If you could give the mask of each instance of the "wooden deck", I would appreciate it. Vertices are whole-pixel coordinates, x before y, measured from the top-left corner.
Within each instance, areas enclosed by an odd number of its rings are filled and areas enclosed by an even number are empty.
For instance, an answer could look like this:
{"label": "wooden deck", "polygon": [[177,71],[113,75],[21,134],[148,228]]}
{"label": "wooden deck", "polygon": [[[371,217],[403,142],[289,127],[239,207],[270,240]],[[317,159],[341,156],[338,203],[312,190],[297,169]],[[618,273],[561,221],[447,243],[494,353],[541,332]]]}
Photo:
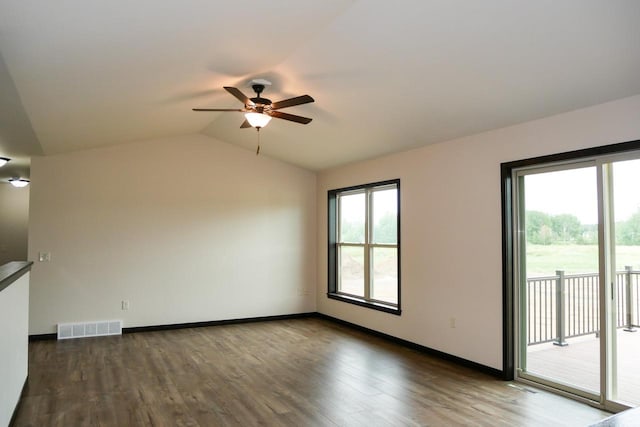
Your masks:
{"label": "wooden deck", "polygon": [[[556,346],[550,343],[529,346],[527,358],[527,371],[533,374],[539,374],[579,388],[598,393],[600,388],[599,372],[600,344],[599,338],[592,334],[587,336],[566,340],[570,345],[563,347]],[[633,406],[640,405],[640,356],[640,329],[636,332],[629,332],[619,329],[617,333],[618,351],[618,380],[616,400]]]}

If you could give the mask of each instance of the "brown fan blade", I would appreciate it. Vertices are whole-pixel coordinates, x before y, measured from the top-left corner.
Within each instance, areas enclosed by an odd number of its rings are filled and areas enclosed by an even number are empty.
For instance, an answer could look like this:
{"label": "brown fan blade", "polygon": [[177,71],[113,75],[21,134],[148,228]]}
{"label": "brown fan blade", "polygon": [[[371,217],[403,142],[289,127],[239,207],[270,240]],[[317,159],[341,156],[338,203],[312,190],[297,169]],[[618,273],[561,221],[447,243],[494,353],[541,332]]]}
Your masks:
{"label": "brown fan blade", "polygon": [[307,95],[300,96],[272,103],[272,110],[276,110],[293,106],[314,102],[314,100],[311,96]]}
{"label": "brown fan blade", "polygon": [[241,112],[246,110],[240,109],[217,109],[199,108],[194,108],[191,110],[196,111],[206,111],[231,112]]}
{"label": "brown fan blade", "polygon": [[295,122],[303,124],[307,124],[312,121],[312,120],[313,119],[300,116],[290,114],[277,111],[270,111],[268,114],[273,117]]}
{"label": "brown fan blade", "polygon": [[251,102],[249,98],[245,95],[238,89],[234,87],[224,87],[224,89],[239,100],[245,105],[249,105]]}
{"label": "brown fan blade", "polygon": [[240,128],[250,128],[252,127],[247,120],[243,120],[245,121],[241,124]]}

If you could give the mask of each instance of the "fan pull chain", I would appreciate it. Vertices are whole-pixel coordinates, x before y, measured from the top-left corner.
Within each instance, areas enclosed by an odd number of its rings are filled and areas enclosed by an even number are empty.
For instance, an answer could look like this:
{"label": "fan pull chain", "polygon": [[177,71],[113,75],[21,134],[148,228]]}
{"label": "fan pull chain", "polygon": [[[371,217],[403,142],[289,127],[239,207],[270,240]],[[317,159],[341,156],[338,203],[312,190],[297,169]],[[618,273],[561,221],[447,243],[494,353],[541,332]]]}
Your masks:
{"label": "fan pull chain", "polygon": [[256,156],[259,155],[260,151],[260,127],[258,127],[256,128],[258,135],[258,143],[257,147]]}

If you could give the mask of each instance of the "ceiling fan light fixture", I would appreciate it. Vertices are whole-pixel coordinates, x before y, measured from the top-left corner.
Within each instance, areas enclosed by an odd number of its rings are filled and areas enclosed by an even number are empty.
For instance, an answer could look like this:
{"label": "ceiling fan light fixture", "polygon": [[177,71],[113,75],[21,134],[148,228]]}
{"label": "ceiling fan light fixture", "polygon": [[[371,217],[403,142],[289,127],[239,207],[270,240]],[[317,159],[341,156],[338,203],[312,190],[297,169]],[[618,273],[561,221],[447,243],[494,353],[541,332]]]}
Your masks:
{"label": "ceiling fan light fixture", "polygon": [[272,117],[262,113],[250,112],[245,114],[246,119],[252,127],[258,128],[262,128],[266,126],[270,121]]}
{"label": "ceiling fan light fixture", "polygon": [[10,180],[9,178],[9,183],[15,187],[20,188],[26,187],[31,182],[27,179],[21,178],[11,178]]}
{"label": "ceiling fan light fixture", "polygon": [[0,167],[4,166],[7,163],[12,159],[5,157],[0,157]]}
{"label": "ceiling fan light fixture", "polygon": [[282,109],[313,102],[315,101],[311,96],[307,95],[298,96],[273,103],[270,99],[261,97],[261,94],[265,87],[265,83],[261,81],[254,81],[252,87],[256,93],[256,97],[249,98],[237,88],[224,85],[224,89],[230,94],[243,103],[244,108],[240,109],[216,108],[194,108],[193,111],[208,112],[206,111],[217,112],[228,111],[245,113],[245,120],[239,128],[248,128],[252,127],[259,129],[267,125],[273,117],[280,119],[305,125],[311,122],[311,118],[304,117],[279,111]]}

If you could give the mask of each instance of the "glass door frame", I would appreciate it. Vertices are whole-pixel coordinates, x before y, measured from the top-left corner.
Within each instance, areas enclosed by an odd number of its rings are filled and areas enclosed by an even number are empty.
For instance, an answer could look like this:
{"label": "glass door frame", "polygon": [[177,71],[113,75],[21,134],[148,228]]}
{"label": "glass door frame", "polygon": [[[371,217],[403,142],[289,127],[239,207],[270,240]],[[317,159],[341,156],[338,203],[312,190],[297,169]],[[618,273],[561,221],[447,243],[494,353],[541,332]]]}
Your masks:
{"label": "glass door frame", "polygon": [[[540,374],[531,374],[521,369],[526,362],[527,313],[522,309],[526,304],[526,296],[522,288],[527,284],[526,272],[522,267],[526,260],[526,248],[524,216],[525,212],[524,197],[525,193],[524,180],[526,176],[585,168],[595,168],[598,183],[601,181],[599,177],[600,169],[595,159],[580,159],[580,160],[527,166],[520,168],[514,168],[512,172],[513,211],[515,215],[513,220],[514,250],[514,306],[515,322],[517,327],[515,340],[516,344],[515,355],[515,379],[551,388],[589,401],[602,402],[602,368],[603,364],[602,351],[599,351],[600,389],[598,393],[593,393],[567,384],[563,384]],[[600,244],[598,250],[600,284],[603,283],[602,267],[600,264],[601,254]],[[601,223],[602,206],[598,202],[598,223]],[[603,333],[601,326],[600,342],[605,342],[607,333]],[[599,190],[596,198],[601,199]],[[598,242],[602,242],[599,232]]]}
{"label": "glass door frame", "polygon": [[[513,171],[546,166],[564,168],[572,164],[585,164],[592,161],[597,167],[599,193],[607,185],[610,191],[610,171],[606,164],[619,160],[629,160],[633,158],[640,158],[640,140],[620,143],[508,162],[501,164],[502,235],[503,277],[503,380],[514,380],[517,376],[517,363],[519,355],[518,335],[516,318],[518,302],[516,298],[519,271],[516,254],[519,249],[518,229],[514,219],[517,205],[517,180]],[[612,341],[608,333],[611,323],[606,314],[612,311],[600,304],[600,318],[605,327],[601,329],[600,364],[600,396],[594,401],[592,395],[577,394],[572,390],[559,390],[544,382],[536,382],[536,385],[604,409],[617,412],[628,407],[608,399],[612,387],[610,369],[613,352]],[[599,243],[607,241],[613,230],[611,220],[605,228],[603,219],[607,215],[611,216],[611,205],[605,206],[605,194],[598,194],[599,225],[598,230]],[[599,245],[600,283],[607,283],[606,271],[615,271],[615,260],[605,255],[606,249],[612,250]],[[610,300],[610,286],[600,286],[600,301]],[[526,378],[517,378],[521,381],[528,382]],[[607,265],[613,265],[613,270]]]}
{"label": "glass door frame", "polygon": [[599,227],[599,238],[603,243],[600,253],[600,267],[604,272],[604,282],[607,286],[601,286],[601,300],[605,303],[600,305],[600,313],[602,328],[606,334],[606,338],[601,347],[601,358],[607,362],[601,368],[601,383],[604,394],[602,404],[605,409],[613,412],[617,412],[629,408],[629,406],[613,399],[618,395],[617,387],[618,379],[618,354],[619,348],[617,342],[618,336],[617,332],[618,302],[619,294],[613,291],[616,281],[617,264],[616,259],[615,222],[615,209],[616,195],[614,191],[614,166],[616,162],[621,162],[640,159],[640,151],[631,151],[631,152],[600,155],[595,162],[599,165],[598,184],[599,190],[604,192],[598,201],[603,206],[598,208],[603,214],[603,220]]}

